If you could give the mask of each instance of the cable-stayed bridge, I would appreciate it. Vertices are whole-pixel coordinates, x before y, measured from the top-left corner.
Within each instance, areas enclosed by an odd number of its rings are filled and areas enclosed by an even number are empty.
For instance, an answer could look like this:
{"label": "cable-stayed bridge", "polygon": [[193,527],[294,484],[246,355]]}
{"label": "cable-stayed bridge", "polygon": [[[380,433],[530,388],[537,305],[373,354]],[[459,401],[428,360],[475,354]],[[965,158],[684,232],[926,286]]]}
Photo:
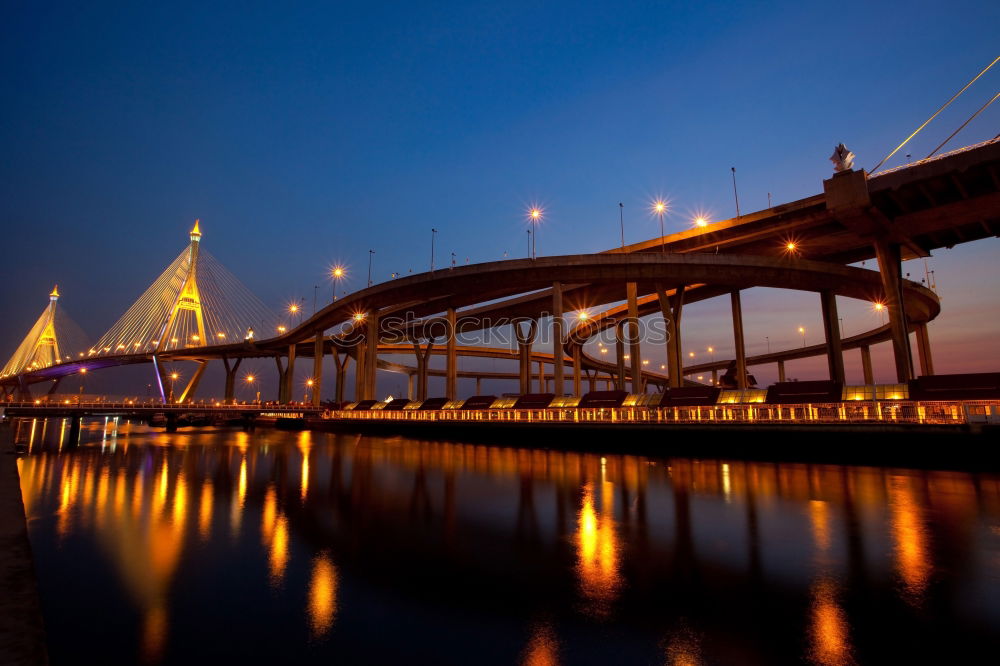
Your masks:
{"label": "cable-stayed bridge", "polygon": [[[232,400],[236,371],[243,358],[274,357],[280,382],[279,401],[291,401],[296,358],[312,357],[312,403],[320,404],[323,358],[330,355],[336,363],[336,401],[345,400],[347,367],[355,363],[354,399],[375,399],[377,370],[407,373],[412,397],[428,399],[427,376],[445,376],[445,397],[456,400],[458,377],[509,379],[522,395],[538,391],[581,396],[585,381],[591,391],[602,385],[641,394],[648,389],[674,390],[689,386],[692,373],[713,373],[713,381],[744,390],[753,384],[748,367],[776,363],[782,380],[784,361],[811,356],[826,356],[831,381],[844,384],[844,351],[859,350],[867,384],[872,384],[870,346],[884,341],[892,345],[898,382],[934,373],[927,323],[940,313],[940,302],[931,288],[903,278],[900,261],[1000,233],[1000,143],[997,139],[873,175],[847,168],[824,182],[822,194],[601,253],[499,261],[429,272],[375,285],[333,302],[293,328],[280,331],[277,317],[201,246],[201,226],[196,222],[187,247],[103,336],[91,346],[69,350],[60,338],[56,294],[0,375],[7,397],[28,397],[33,384],[52,390],[64,376],[116,365],[152,363],[163,402],[190,402],[208,361],[221,360],[226,368],[226,400]],[[815,292],[824,320],[824,343],[749,357],[745,352],[740,291],[757,286]],[[681,351],[682,317],[687,305],[725,295],[732,303],[735,358],[685,366]],[[874,302],[888,314],[888,324],[845,338],[839,332],[836,296]],[[503,326],[514,330],[509,348],[460,345],[458,336]],[[637,339],[638,318],[660,314],[669,335],[655,343]],[[199,364],[186,386],[174,393],[163,364],[183,360]],[[513,367],[503,373],[459,368],[459,356],[508,359]],[[585,348],[585,343],[604,331],[614,331],[614,361]],[[539,319],[552,316],[554,336],[549,354],[536,351]],[[659,370],[648,367],[648,344],[665,344],[668,362]],[[387,358],[413,352],[413,365],[389,362]],[[444,370],[429,368],[430,356],[445,355]],[[875,258],[879,271],[848,265]]]}

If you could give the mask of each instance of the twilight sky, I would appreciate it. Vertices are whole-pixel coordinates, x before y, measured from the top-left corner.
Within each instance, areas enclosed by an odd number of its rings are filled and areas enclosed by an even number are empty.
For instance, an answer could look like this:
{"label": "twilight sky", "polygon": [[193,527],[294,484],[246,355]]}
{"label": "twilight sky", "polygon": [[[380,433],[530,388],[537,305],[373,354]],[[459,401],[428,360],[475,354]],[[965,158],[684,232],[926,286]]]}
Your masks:
{"label": "twilight sky", "polygon": [[[659,194],[673,201],[667,231],[686,228],[697,209],[717,220],[734,215],[730,166],[736,166],[743,213],[765,207],[821,192],[833,147],[841,140],[858,155],[858,167],[871,168],[997,54],[1000,5],[991,2],[579,3],[258,3],[254,2],[74,3],[9,0],[0,29],[0,148],[0,212],[6,256],[0,352],[4,362],[44,307],[53,283],[59,282],[64,309],[94,338],[103,333],[183,248],[195,217],[202,219],[203,245],[276,310],[294,298],[329,300],[328,266],[338,261],[349,265],[348,290],[365,286],[369,248],[375,250],[374,279],[428,268],[431,226],[437,228],[438,262],[479,262],[527,253],[524,208],[533,201],[545,206],[546,220],[537,237],[539,255],[598,251],[618,244],[618,201],[625,204],[626,241],[659,235],[647,203]],[[999,241],[993,239],[938,252],[930,262],[943,298],[943,314],[930,327],[938,373],[1000,369]],[[816,295],[751,290],[744,299],[749,353],[799,344],[798,325],[807,326],[807,342],[820,342],[820,311]],[[889,165],[924,156],[1000,88],[998,65],[903,150]],[[688,309],[684,344],[697,353],[711,343],[719,356],[732,353],[727,298]],[[946,149],[991,138],[1000,132],[999,103],[974,120]],[[877,324],[866,305],[840,302],[846,334]],[[789,364],[789,376],[820,377],[824,362]],[[892,375],[889,349],[876,350],[877,377],[888,381]],[[860,361],[848,354],[848,381],[860,381]],[[922,278],[924,262],[909,262],[904,269]],[[760,370],[757,378],[773,382],[773,369]]]}

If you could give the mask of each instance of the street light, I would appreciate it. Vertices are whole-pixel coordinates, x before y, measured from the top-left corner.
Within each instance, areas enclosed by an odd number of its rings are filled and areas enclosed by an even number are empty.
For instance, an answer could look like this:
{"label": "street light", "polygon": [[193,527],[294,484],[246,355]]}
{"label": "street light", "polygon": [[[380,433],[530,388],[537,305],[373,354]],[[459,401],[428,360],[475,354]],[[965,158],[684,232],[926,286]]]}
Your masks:
{"label": "street light", "polygon": [[333,297],[332,301],[336,302],[336,293],[339,287],[341,281],[346,275],[346,271],[344,267],[340,265],[335,265],[331,270],[330,275],[334,282],[333,289]]}
{"label": "street light", "polygon": [[372,286],[372,271],[373,257],[375,253],[374,249],[370,249],[369,252],[368,278],[368,282],[367,286],[370,287]]}
{"label": "street light", "polygon": [[661,252],[665,254],[665,236],[663,219],[667,209],[667,203],[661,199],[657,199],[652,206],[653,212],[658,216],[661,229]]}
{"label": "street light", "polygon": [[707,350],[711,356],[711,360],[714,364],[714,348],[710,345],[707,349]]}
{"label": "street light", "polygon": [[170,387],[169,398],[168,402],[172,404],[174,401],[174,387],[175,381],[179,378],[179,374],[176,372],[172,372],[170,375],[171,382],[170,383]]}
{"label": "street light", "polygon": [[801,326],[797,329],[800,334],[802,338],[802,347],[805,348],[805,340],[804,336],[805,332],[805,328]]}
{"label": "street light", "polygon": [[253,374],[249,374],[244,377],[246,382],[251,388],[251,390],[256,390],[256,399],[257,404],[261,403],[260,402],[260,392],[256,388],[256,378]]}
{"label": "street light", "polygon": [[536,257],[535,244],[535,238],[537,234],[537,225],[543,217],[543,210],[536,206],[530,209],[528,213],[529,219],[532,226],[531,229],[531,253],[533,261]]}

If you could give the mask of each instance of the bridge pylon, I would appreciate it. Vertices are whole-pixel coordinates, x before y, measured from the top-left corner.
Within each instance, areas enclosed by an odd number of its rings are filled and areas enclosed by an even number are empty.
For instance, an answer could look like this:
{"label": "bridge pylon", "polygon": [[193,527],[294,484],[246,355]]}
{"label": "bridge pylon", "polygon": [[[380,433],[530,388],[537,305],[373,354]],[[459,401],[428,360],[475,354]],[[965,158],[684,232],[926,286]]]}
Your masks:
{"label": "bridge pylon", "polygon": [[[49,295],[49,303],[0,373],[0,379],[48,367],[59,363],[62,358],[60,354],[59,337],[56,330],[56,316],[58,299],[60,295],[56,286]],[[18,383],[18,392],[25,393],[27,384],[23,381]]]}

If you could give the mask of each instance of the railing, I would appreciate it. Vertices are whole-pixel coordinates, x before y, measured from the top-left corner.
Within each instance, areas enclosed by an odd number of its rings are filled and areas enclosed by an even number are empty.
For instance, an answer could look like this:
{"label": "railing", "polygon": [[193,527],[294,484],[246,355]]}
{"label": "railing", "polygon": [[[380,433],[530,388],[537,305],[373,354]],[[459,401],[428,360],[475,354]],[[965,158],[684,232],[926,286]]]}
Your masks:
{"label": "railing", "polygon": [[543,409],[410,410],[332,411],[325,414],[326,418],[365,421],[476,422],[516,423],[653,424],[800,424],[937,424],[1000,423],[1000,401],[959,401],[937,402],[893,401],[851,401],[853,402],[783,405],[761,404],[730,404],[682,407],[549,408]]}
{"label": "railing", "polygon": [[0,409],[26,409],[59,412],[72,409],[110,411],[123,410],[144,410],[193,412],[198,411],[246,411],[279,412],[283,415],[288,412],[319,414],[323,408],[299,404],[286,405],[266,403],[240,403],[234,404],[212,403],[163,403],[155,401],[124,401],[114,402],[108,401],[80,402],[72,400],[52,401],[40,401],[0,402]]}

